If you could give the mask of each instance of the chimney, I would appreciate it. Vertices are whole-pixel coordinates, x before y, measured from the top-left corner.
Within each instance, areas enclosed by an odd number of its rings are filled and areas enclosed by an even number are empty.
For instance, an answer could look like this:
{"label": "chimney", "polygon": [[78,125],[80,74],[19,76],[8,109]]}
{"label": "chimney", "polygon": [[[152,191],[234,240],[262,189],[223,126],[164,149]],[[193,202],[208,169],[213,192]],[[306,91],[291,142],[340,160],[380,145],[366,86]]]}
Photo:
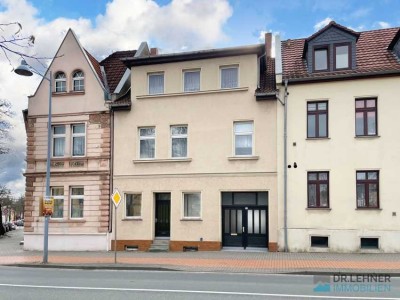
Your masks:
{"label": "chimney", "polygon": [[150,56],[157,56],[159,53],[159,49],[157,48],[151,48],[150,51]]}
{"label": "chimney", "polygon": [[271,57],[272,40],[272,33],[268,32],[269,33],[265,33],[265,47],[266,57]]}

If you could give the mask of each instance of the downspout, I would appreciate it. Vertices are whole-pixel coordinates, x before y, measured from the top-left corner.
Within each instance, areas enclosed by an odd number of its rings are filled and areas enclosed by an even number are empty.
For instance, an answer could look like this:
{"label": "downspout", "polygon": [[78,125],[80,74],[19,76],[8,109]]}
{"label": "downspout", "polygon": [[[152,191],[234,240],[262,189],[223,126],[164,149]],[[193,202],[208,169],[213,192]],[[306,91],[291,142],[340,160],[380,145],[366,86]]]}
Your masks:
{"label": "downspout", "polygon": [[[111,116],[110,125],[110,148],[111,146],[110,152],[111,156],[110,161],[110,189],[109,196],[110,194],[110,199],[113,192],[113,179],[114,151],[114,111],[111,105],[110,106],[110,118]],[[110,214],[109,223],[109,233],[113,232],[112,231],[112,218],[113,216],[112,201],[110,201],[109,208],[109,216]]]}
{"label": "downspout", "polygon": [[288,252],[288,241],[287,210],[287,185],[288,187],[287,178],[287,125],[287,121],[288,99],[288,79],[285,79],[284,82],[285,89],[284,90],[284,104],[283,102],[284,110],[284,252]]}

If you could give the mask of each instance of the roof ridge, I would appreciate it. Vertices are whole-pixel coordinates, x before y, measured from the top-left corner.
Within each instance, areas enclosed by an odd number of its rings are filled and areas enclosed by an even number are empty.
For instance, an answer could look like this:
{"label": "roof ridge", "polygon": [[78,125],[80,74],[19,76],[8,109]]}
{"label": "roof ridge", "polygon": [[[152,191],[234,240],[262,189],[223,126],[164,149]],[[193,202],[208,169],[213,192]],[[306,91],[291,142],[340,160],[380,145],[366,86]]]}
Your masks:
{"label": "roof ridge", "polygon": [[386,31],[395,29],[400,30],[400,27],[388,27],[390,28],[386,28],[372,29],[358,32],[361,33],[371,32],[382,31]]}
{"label": "roof ridge", "polygon": [[111,59],[113,58],[119,54],[127,54],[132,52],[136,52],[137,50],[135,49],[131,49],[133,50],[126,50],[116,51],[110,54],[105,58],[98,63],[103,64],[106,60]]}

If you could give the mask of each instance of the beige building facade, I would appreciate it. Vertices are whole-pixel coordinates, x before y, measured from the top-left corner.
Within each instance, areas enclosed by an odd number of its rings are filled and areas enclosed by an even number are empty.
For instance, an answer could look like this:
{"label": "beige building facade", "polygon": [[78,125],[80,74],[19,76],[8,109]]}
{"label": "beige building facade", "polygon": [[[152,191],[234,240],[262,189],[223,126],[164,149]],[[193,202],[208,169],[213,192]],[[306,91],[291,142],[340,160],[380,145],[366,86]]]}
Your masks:
{"label": "beige building facade", "polygon": [[[396,48],[399,28],[395,28],[357,33],[333,22],[308,39],[290,40],[282,42],[283,80],[279,85],[287,110],[287,165],[283,165],[283,156],[279,156],[279,167],[280,195],[284,195],[284,167],[287,172],[287,227],[284,226],[285,199],[280,196],[280,221],[279,246],[282,251],[286,245],[290,252],[400,252],[400,240],[399,204],[397,194],[397,168],[400,164],[397,111],[399,104],[395,95],[399,93],[400,68],[397,57]],[[283,133],[278,139],[278,153],[283,153]],[[284,110],[283,105],[279,110],[279,124],[283,124]]]}
{"label": "beige building facade", "polygon": [[[276,125],[277,105],[275,100],[258,100],[255,93],[260,83],[259,71],[261,59],[265,69],[265,49],[264,45],[165,55],[152,54],[146,44],[142,44],[135,56],[124,61],[131,69],[132,90],[128,108],[122,111],[120,104],[114,113],[113,188],[119,190],[123,197],[122,203],[117,210],[117,250],[133,248],[146,251],[158,240],[165,240],[170,251],[180,251],[193,248],[199,250],[218,250],[224,247],[261,247],[276,251],[278,238]],[[110,242],[113,249],[115,240],[114,235]]]}

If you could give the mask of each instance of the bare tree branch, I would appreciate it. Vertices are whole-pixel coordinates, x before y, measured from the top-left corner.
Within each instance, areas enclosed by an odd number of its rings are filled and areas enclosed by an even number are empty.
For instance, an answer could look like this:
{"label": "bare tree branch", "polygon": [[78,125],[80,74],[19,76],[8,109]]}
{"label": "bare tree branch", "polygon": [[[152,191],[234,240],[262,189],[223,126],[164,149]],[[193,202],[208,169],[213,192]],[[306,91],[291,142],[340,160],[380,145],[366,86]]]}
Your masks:
{"label": "bare tree branch", "polygon": [[9,143],[12,139],[10,135],[10,131],[13,127],[11,123],[11,119],[15,114],[16,113],[12,111],[12,106],[10,102],[6,100],[2,99],[0,99],[0,155],[2,154],[6,154],[8,153],[10,149],[8,145],[9,145]]}
{"label": "bare tree branch", "polygon": [[[13,65],[13,61],[12,56],[16,57],[20,59],[30,59],[34,60],[46,69],[47,65],[43,62],[49,60],[53,58],[48,57],[44,57],[33,54],[29,54],[26,50],[33,47],[35,43],[35,36],[31,35],[29,36],[25,36],[21,35],[22,31],[22,25],[18,22],[12,22],[8,23],[0,23],[0,31],[5,33],[1,35],[0,44],[0,57],[2,53],[12,67]],[[15,69],[13,67],[12,71]]]}

